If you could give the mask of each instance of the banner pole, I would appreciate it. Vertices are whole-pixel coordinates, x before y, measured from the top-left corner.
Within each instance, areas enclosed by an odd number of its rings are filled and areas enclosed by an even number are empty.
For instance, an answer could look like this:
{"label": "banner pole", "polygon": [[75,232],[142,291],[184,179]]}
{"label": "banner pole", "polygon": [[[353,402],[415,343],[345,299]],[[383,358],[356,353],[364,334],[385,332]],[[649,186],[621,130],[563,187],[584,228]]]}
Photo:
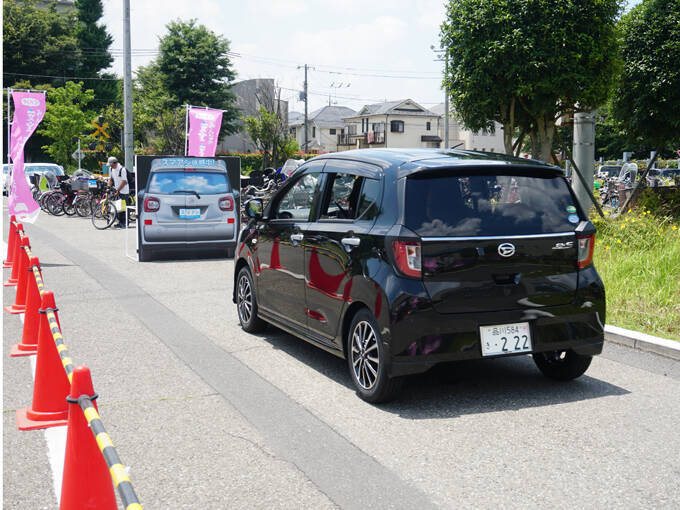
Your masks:
{"label": "banner pole", "polygon": [[190,107],[191,109],[190,105],[186,104],[185,107],[185,152],[184,154],[186,158],[188,151],[188,114]]}
{"label": "banner pole", "polygon": [[13,184],[13,166],[11,160],[11,123],[10,119],[11,111],[11,98],[12,88],[7,86],[7,153],[8,175],[9,182],[8,193],[9,193]]}

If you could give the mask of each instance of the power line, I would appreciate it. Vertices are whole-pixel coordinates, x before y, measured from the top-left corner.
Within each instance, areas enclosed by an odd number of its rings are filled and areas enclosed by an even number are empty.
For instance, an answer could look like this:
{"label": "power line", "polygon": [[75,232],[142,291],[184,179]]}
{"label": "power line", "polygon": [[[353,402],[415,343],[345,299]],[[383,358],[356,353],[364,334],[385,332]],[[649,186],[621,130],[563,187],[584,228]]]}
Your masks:
{"label": "power line", "polygon": [[94,77],[96,78],[88,77],[75,77],[67,76],[45,75],[36,74],[18,73],[3,72],[3,75],[18,76],[34,77],[49,78],[67,80],[87,80],[110,81],[119,81],[123,78],[108,78]]}

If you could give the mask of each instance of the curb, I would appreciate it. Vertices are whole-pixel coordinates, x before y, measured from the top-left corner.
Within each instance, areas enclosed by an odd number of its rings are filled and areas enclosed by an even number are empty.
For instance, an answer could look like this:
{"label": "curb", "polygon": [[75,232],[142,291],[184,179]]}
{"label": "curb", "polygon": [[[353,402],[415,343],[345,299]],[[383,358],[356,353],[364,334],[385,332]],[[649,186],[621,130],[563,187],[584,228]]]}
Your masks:
{"label": "curb", "polygon": [[610,325],[605,325],[605,340],[612,343],[626,346],[630,348],[659,355],[676,360],[680,361],[680,342],[665,339],[642,333]]}

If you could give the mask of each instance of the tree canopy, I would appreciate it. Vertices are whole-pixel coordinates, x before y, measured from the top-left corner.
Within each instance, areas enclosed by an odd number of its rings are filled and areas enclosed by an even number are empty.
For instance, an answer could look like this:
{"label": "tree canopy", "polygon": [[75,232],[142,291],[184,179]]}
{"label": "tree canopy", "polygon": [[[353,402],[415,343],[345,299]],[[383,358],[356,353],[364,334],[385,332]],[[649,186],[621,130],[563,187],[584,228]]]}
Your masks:
{"label": "tree canopy", "polygon": [[94,98],[94,92],[90,89],[85,91],[83,83],[66,82],[65,86],[49,90],[47,94],[47,106],[45,115],[38,132],[52,140],[52,143],[42,147],[57,163],[66,167],[72,164],[71,154],[75,147],[73,139],[82,137],[85,131],[91,131],[90,121],[96,116],[95,111],[85,110]]}
{"label": "tree canopy", "polygon": [[656,149],[661,149],[667,142],[680,144],[680,0],[644,0],[623,17],[621,23],[622,42],[621,46],[622,68],[621,77],[614,95],[614,115],[625,127],[630,138],[639,137]]}
{"label": "tree canopy", "polygon": [[575,109],[591,110],[606,100],[616,69],[616,42],[615,24],[620,4],[620,0],[594,0],[587,2],[571,0],[492,0],[484,2],[473,0],[457,0],[448,2],[446,18],[442,26],[441,44],[448,60],[448,69],[443,81],[453,108],[466,127],[473,130],[492,129],[494,120],[503,124],[506,153],[512,153],[512,141],[516,128],[524,130],[531,138],[533,155],[545,161],[550,161],[555,123],[560,116]]}
{"label": "tree canopy", "polygon": [[69,11],[62,13],[57,12],[54,3],[45,8],[37,8],[35,0],[3,0],[3,73],[5,81],[12,83],[21,79],[29,79],[35,85],[49,83],[56,86],[64,84],[64,80],[52,78],[51,76],[72,76],[79,63],[80,49],[73,28],[77,22],[75,12]]}
{"label": "tree canopy", "polygon": [[229,49],[229,41],[223,37],[216,34],[194,20],[184,21],[171,21],[167,26],[168,33],[160,38],[159,53],[157,64],[165,91],[170,91],[177,107],[186,104],[198,106],[205,106],[224,110],[223,115],[222,130],[227,133],[233,132],[238,115],[234,105],[235,97],[230,91],[231,82],[236,78],[228,55]]}

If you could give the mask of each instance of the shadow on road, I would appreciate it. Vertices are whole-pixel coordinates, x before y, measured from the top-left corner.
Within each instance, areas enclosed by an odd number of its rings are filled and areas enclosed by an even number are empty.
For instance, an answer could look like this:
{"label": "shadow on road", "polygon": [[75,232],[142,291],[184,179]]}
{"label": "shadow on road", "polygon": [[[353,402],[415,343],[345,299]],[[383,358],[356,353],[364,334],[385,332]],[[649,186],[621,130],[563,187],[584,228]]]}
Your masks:
{"label": "shadow on road", "polygon": [[[629,391],[601,380],[585,375],[571,382],[558,382],[546,378],[539,372],[530,356],[515,357],[445,363],[436,366],[426,373],[408,377],[400,396],[395,402],[379,405],[380,409],[411,419],[451,418],[456,416],[513,410],[574,402],[604,397],[626,395]],[[266,332],[258,336],[272,345],[341,385],[352,388],[346,361],[341,359],[276,328],[269,326]]]}

